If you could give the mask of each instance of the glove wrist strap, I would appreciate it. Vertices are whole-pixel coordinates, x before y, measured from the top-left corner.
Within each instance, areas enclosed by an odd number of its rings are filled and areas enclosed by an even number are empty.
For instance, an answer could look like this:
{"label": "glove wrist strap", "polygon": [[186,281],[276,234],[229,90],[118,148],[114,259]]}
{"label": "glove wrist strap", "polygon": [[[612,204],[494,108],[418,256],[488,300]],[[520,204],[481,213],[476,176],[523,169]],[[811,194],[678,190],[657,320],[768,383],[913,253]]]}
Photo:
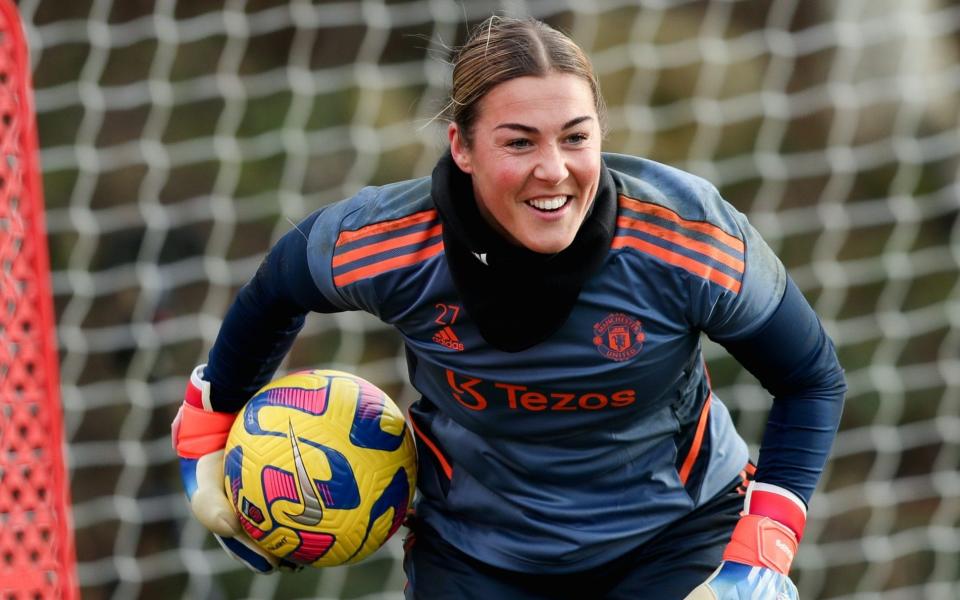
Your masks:
{"label": "glove wrist strap", "polygon": [[200,364],[192,372],[184,396],[184,402],[192,406],[211,412],[213,411],[210,396],[211,383],[203,379],[205,364]]}
{"label": "glove wrist strap", "polygon": [[753,481],[748,487],[744,502],[744,514],[765,516],[789,528],[795,536],[798,542],[802,539],[806,518],[806,507],[802,500],[794,493],[782,487],[771,484]]}
{"label": "glove wrist strap", "polygon": [[235,413],[214,412],[210,403],[210,383],[203,379],[204,365],[200,365],[194,369],[184,395],[184,401],[172,425],[172,433],[174,449],[179,457],[189,459],[196,459],[224,448],[230,430],[236,417]]}
{"label": "glove wrist strap", "polygon": [[785,575],[788,573],[798,547],[797,539],[789,528],[767,517],[756,515],[744,515],[738,522],[731,539],[724,551],[722,560],[769,568]]}
{"label": "glove wrist strap", "polygon": [[181,407],[179,416],[180,422],[175,440],[176,454],[182,458],[199,458],[207,454],[221,450],[225,447],[228,434],[237,416],[232,413],[224,413],[208,412],[185,403]]}

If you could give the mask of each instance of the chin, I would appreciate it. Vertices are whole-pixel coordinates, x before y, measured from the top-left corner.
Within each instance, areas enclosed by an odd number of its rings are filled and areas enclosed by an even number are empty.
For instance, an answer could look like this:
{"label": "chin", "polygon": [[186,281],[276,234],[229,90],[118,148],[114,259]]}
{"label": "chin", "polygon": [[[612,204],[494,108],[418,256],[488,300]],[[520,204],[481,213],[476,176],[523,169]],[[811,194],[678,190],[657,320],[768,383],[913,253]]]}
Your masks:
{"label": "chin", "polygon": [[558,240],[529,240],[523,243],[527,249],[540,254],[556,254],[568,248],[573,243],[573,237],[568,239]]}

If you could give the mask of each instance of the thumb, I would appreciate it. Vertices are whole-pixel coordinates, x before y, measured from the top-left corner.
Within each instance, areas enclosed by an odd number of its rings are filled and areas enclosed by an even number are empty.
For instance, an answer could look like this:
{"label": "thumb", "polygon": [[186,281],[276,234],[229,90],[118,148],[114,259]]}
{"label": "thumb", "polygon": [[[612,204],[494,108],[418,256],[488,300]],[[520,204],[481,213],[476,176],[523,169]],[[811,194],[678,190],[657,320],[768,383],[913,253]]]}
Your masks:
{"label": "thumb", "polygon": [[686,600],[718,600],[718,594],[710,587],[708,583],[702,583],[683,599]]}
{"label": "thumb", "polygon": [[242,531],[238,517],[233,506],[227,496],[224,486],[223,463],[224,451],[220,450],[203,456],[198,460],[196,469],[197,489],[191,499],[191,508],[197,520],[209,530],[221,536],[232,537],[239,535]]}

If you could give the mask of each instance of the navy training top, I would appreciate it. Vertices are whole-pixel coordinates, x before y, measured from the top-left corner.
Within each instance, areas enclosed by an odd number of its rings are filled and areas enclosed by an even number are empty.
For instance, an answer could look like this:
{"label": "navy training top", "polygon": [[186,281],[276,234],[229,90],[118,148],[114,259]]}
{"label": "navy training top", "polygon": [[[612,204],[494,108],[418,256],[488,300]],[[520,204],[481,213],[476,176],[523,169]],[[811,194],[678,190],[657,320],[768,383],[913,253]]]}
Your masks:
{"label": "navy training top", "polygon": [[364,310],[393,326],[405,341],[411,383],[423,396],[409,411],[419,450],[419,514],[450,543],[479,560],[504,568],[545,573],[585,569],[607,562],[647,540],[730,486],[749,458],[747,449],[721,400],[712,393],[700,346],[701,332],[723,345],[775,396],[757,462],[757,480],[783,486],[809,502],[838,427],[845,385],[833,346],[810,307],[755,229],[703,179],[650,160],[604,153],[603,160],[616,192],[616,227],[602,263],[584,282],[566,319],[546,339],[521,351],[505,352],[487,342],[466,310],[445,257],[442,222],[428,177],[362,190],[355,196],[318,210],[278,242],[228,311],[206,367],[216,410],[233,411],[271,378],[310,311]]}

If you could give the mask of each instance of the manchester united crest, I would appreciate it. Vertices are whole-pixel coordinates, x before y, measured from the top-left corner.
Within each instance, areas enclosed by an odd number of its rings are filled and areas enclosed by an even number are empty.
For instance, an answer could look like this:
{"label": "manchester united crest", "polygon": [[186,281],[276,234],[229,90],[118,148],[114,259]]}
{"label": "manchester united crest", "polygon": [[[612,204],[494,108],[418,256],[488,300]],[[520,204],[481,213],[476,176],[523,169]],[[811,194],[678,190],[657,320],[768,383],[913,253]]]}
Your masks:
{"label": "manchester united crest", "polygon": [[601,354],[608,359],[616,361],[625,361],[635,356],[641,350],[645,337],[641,323],[638,319],[622,313],[611,313],[601,321],[595,324],[593,328],[594,333],[593,342]]}

